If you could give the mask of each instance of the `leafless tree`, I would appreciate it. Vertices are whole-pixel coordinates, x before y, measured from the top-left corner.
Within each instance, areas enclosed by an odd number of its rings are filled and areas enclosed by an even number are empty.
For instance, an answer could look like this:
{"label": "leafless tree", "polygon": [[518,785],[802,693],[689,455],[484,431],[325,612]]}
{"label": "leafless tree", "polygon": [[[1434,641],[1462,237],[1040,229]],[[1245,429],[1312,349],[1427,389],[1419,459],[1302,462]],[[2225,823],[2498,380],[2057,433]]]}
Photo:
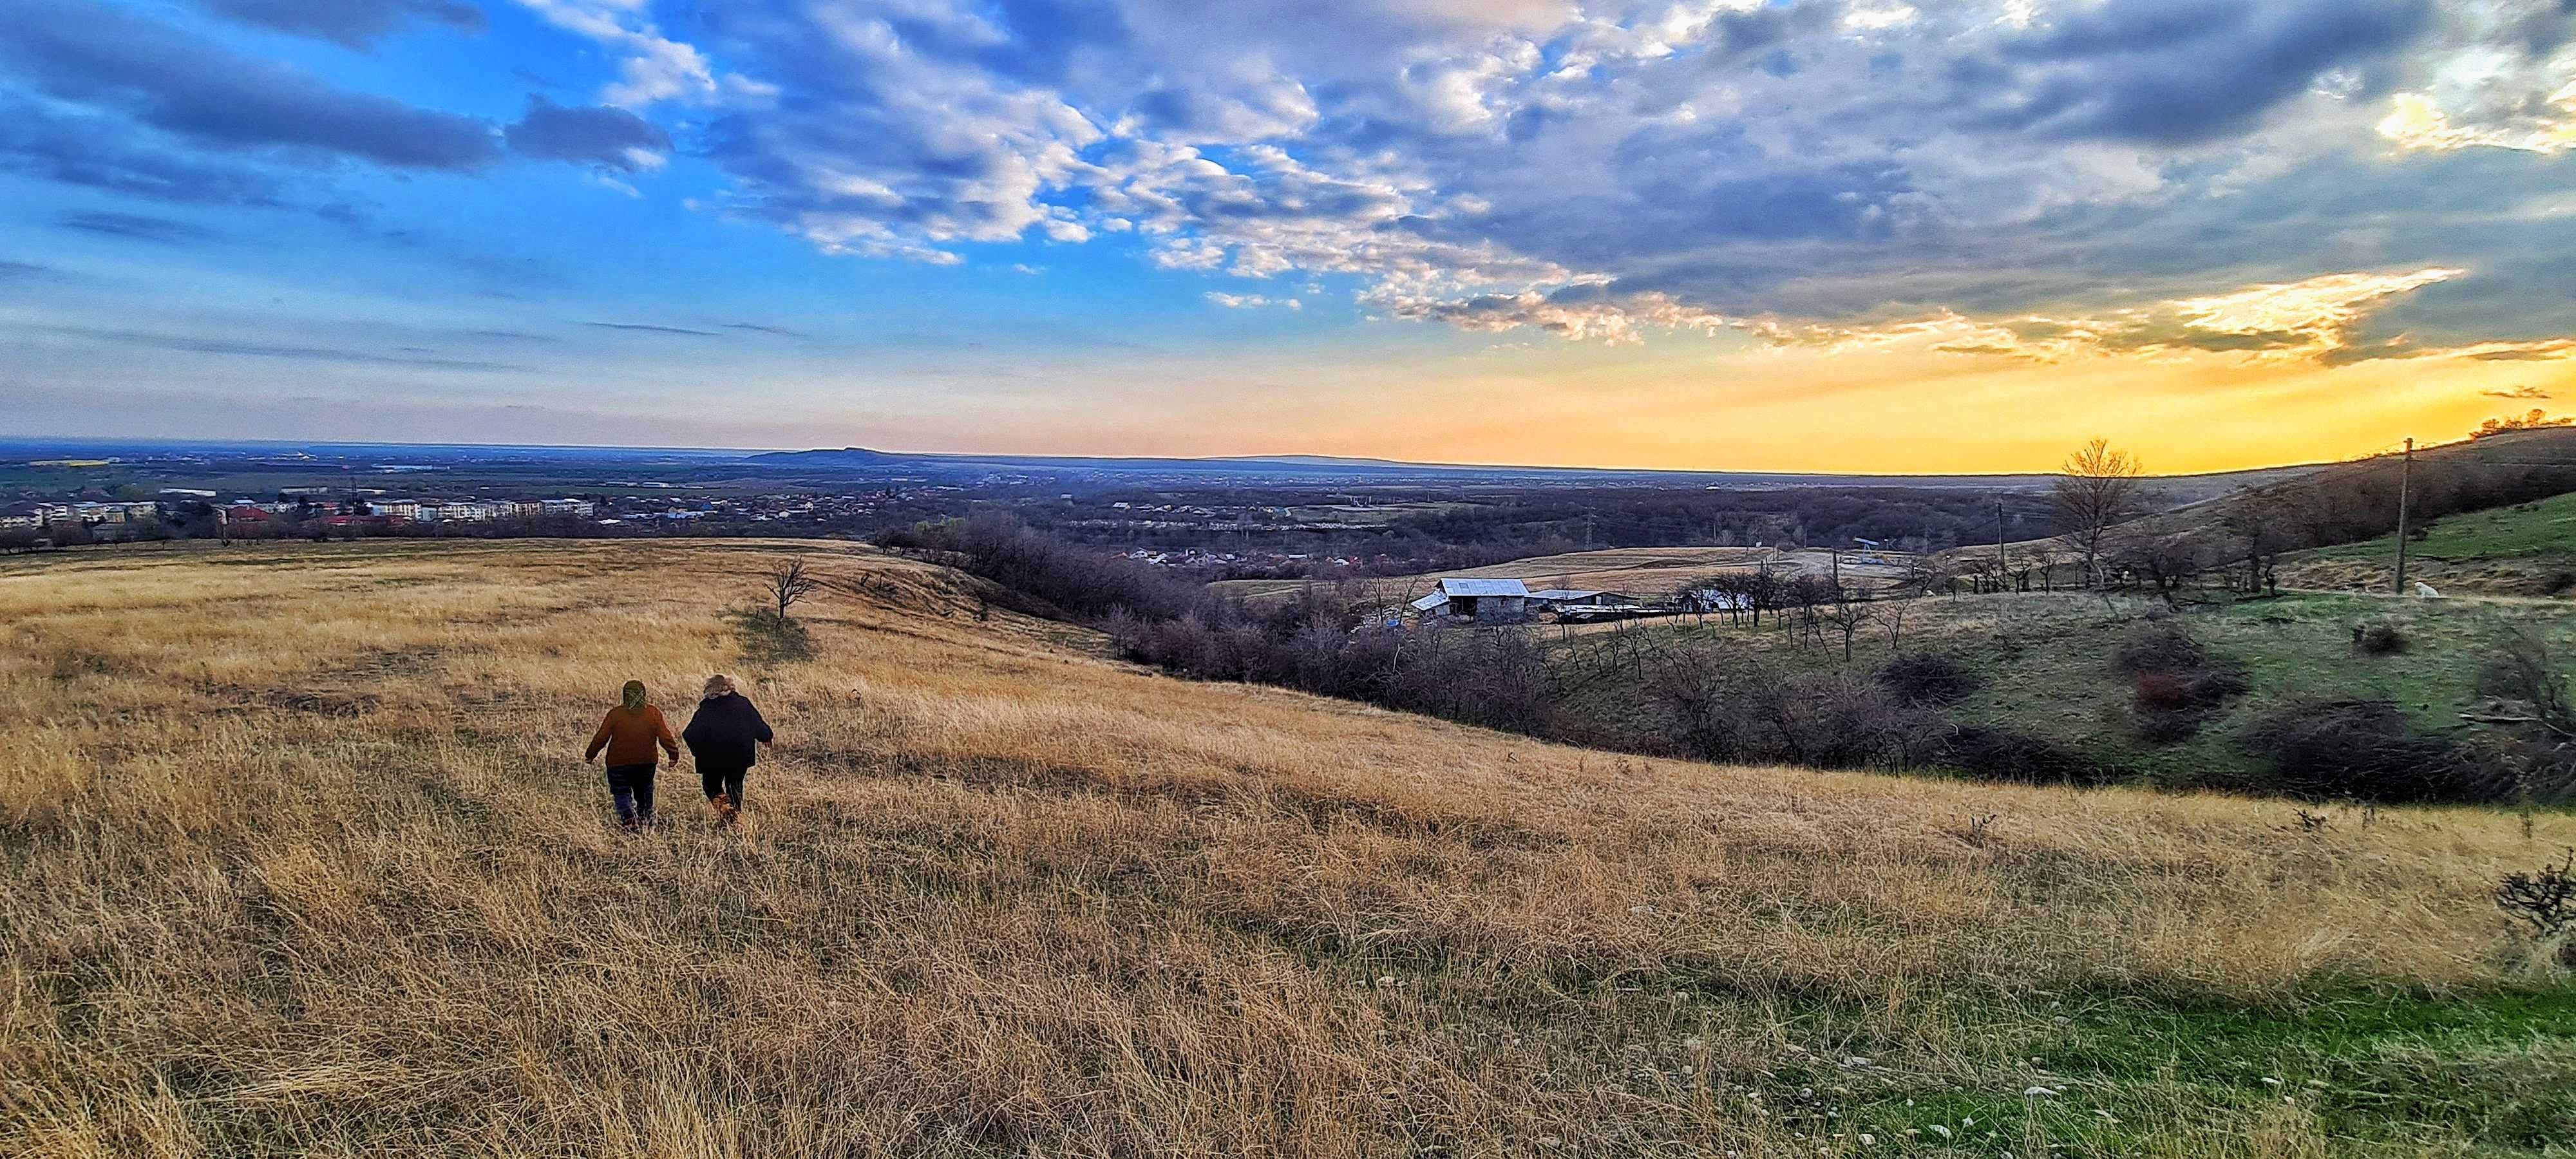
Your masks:
{"label": "leafless tree", "polygon": [[1877,612],[1876,619],[1887,639],[1891,656],[1902,655],[1902,642],[1911,603],[1903,598],[1889,602]]}
{"label": "leafless tree", "polygon": [[2054,571],[2066,561],[2065,545],[2054,539],[2038,541],[2026,546],[2022,552],[2022,556],[2029,569],[2038,575],[2042,591],[2054,591]]}
{"label": "leafless tree", "polygon": [[1819,616],[1823,623],[1837,631],[1841,638],[1844,665],[1848,666],[1852,661],[1855,636],[1876,618],[1873,608],[1867,603],[1844,598],[1838,598],[1822,606]]}
{"label": "leafless tree", "polygon": [[2220,512],[2219,524],[2232,534],[2241,547],[2245,570],[2243,584],[2248,592],[2259,592],[2277,587],[2275,569],[2280,555],[2295,546],[2293,529],[2297,516],[2291,502],[2278,492],[2253,489],[2231,500]]}
{"label": "leafless tree", "polygon": [[2134,514],[2139,504],[2141,463],[2129,453],[2112,449],[2106,440],[2097,437],[2068,457],[2053,490],[2054,503],[2067,537],[2080,555],[2086,584],[2098,582],[2097,567],[2104,538],[2112,528]]}
{"label": "leafless tree", "polygon": [[764,578],[764,588],[772,603],[777,621],[783,625],[789,621],[790,608],[820,588],[821,580],[812,574],[805,560],[801,556],[773,565]]}

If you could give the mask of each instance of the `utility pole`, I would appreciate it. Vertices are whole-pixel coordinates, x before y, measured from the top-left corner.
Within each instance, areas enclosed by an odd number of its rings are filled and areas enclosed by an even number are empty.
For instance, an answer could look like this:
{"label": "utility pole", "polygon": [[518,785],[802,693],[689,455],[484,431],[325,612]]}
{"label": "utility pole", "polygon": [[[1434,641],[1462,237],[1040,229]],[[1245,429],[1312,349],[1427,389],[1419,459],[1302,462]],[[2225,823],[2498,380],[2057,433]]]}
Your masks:
{"label": "utility pole", "polygon": [[2395,573],[2395,594],[2402,597],[2407,593],[2407,567],[2412,448],[2414,440],[2410,437],[2405,440],[2405,449],[2401,464],[2400,504],[2397,527],[2397,551]]}
{"label": "utility pole", "polygon": [[1997,523],[1997,587],[2001,590],[2007,568],[2005,541],[2005,523],[2004,500],[1999,493],[1996,497]]}

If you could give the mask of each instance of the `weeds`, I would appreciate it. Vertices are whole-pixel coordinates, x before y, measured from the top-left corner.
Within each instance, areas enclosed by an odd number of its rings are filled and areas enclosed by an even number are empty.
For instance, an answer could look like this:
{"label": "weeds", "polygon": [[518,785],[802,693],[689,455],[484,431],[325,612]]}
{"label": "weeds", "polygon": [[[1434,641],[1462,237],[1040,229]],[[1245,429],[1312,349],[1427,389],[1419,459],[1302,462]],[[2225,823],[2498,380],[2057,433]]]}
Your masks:
{"label": "weeds", "polygon": [[2533,945],[2545,953],[2553,953],[2562,965],[2576,965],[2576,852],[2572,852],[2556,866],[2544,865],[2537,871],[2509,873],[2495,888],[2494,904],[2527,933]]}

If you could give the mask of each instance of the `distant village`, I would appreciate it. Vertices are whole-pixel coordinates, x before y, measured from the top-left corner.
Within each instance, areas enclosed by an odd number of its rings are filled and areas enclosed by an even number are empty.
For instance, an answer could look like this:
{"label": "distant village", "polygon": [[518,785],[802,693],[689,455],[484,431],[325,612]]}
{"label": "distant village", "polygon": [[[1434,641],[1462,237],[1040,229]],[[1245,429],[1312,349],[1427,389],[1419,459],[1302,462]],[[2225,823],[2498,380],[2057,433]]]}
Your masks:
{"label": "distant village", "polygon": [[23,501],[0,506],[0,533],[63,542],[95,542],[160,537],[176,530],[212,530],[215,534],[248,537],[285,533],[310,534],[437,524],[590,519],[598,509],[594,500],[574,498],[510,499],[433,499],[353,497],[343,488],[289,487],[267,500],[248,497],[220,498],[217,491],[166,487],[152,500],[86,498],[63,501]]}

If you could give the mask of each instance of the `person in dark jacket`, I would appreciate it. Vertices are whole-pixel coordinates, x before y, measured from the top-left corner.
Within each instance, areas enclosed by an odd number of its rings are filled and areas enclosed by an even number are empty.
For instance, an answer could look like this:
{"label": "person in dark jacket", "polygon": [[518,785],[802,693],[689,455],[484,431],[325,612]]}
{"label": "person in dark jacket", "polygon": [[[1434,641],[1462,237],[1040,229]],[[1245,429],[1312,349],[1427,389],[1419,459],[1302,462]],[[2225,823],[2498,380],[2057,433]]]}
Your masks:
{"label": "person in dark jacket", "polygon": [[757,760],[757,748],[772,745],[774,733],[753,704],[738,692],[727,676],[715,675],[706,680],[701,702],[681,735],[700,768],[704,792],[724,825],[734,823],[742,803],[745,773]]}

